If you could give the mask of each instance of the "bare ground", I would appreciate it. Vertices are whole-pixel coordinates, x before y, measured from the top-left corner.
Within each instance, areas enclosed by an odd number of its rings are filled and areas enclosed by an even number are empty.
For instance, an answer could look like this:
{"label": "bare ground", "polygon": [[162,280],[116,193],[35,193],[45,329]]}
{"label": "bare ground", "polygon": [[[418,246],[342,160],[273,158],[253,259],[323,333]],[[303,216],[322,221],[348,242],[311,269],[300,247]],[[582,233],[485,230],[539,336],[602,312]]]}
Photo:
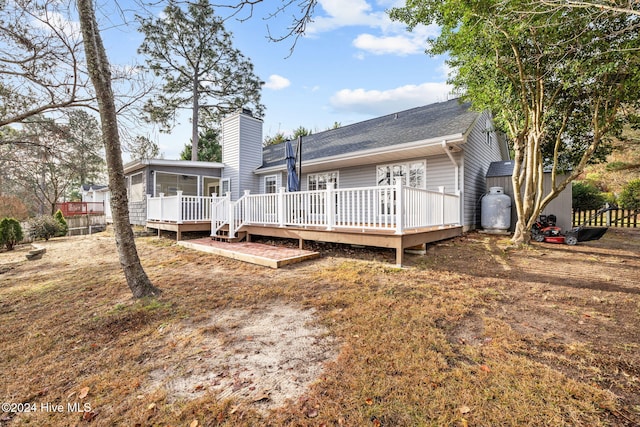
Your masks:
{"label": "bare ground", "polygon": [[[41,261],[24,261],[28,246],[0,254],[0,324],[3,376],[0,393],[3,402],[74,402],[87,386],[93,409],[73,419],[40,413],[0,413],[0,425],[93,423],[99,425],[164,424],[196,420],[209,425],[252,425],[251,410],[271,425],[357,425],[363,418],[375,425],[415,425],[412,402],[428,389],[436,409],[425,409],[421,419],[459,425],[527,424],[532,425],[640,425],[640,231],[611,229],[602,240],[572,246],[539,243],[527,249],[510,249],[508,239],[475,233],[430,246],[425,256],[409,256],[409,269],[392,269],[393,251],[315,244],[324,258],[275,271],[178,248],[170,240],[142,239],[138,242],[145,269],[164,293],[160,301],[133,303],[122,283],[110,235],[59,239],[42,244],[48,249]],[[524,401],[504,401],[499,409],[477,400],[477,394],[498,389],[509,395],[514,387],[523,389],[521,399],[534,401],[529,408]],[[448,374],[420,373],[417,345],[440,350],[436,364]],[[476,395],[465,396],[451,381],[463,374],[469,382],[462,391],[479,387]],[[567,384],[566,396],[552,405],[555,383]],[[548,392],[524,399],[535,380]],[[477,381],[503,370],[505,378],[482,384]],[[442,406],[435,397],[450,389],[450,403]],[[386,363],[382,380],[370,370]],[[220,408],[203,410],[203,402],[219,402]],[[409,326],[419,318],[424,332]],[[503,359],[513,359],[514,367],[501,364]],[[508,383],[520,374],[523,383]],[[493,391],[493,403],[502,399]],[[397,410],[399,400],[408,406]]]}

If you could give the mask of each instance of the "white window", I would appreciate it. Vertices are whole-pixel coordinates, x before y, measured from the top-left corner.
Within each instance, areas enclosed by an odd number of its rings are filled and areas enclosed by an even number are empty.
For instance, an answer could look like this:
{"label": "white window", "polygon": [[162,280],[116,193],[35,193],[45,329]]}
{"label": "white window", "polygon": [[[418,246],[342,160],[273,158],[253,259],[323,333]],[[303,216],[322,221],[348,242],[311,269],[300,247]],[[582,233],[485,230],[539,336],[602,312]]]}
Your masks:
{"label": "white window", "polygon": [[333,188],[338,188],[338,171],[333,171],[331,172],[320,173],[314,174],[309,174],[307,177],[308,186],[308,190],[312,191],[317,190],[326,190],[329,184]]}
{"label": "white window", "polygon": [[266,176],[264,180],[265,184],[265,193],[268,194],[276,193],[277,191],[277,177],[276,175],[272,175],[270,176]]}
{"label": "white window", "polygon": [[221,180],[221,196],[226,196],[227,193],[231,191],[231,185],[229,177]]}
{"label": "white window", "polygon": [[138,202],[144,200],[144,190],[143,173],[138,173],[129,177],[129,201],[134,202]]}
{"label": "white window", "polygon": [[377,166],[377,186],[392,185],[400,182],[405,186],[424,189],[426,185],[425,172],[426,174],[426,166],[424,161],[419,161],[415,162],[411,162]]}

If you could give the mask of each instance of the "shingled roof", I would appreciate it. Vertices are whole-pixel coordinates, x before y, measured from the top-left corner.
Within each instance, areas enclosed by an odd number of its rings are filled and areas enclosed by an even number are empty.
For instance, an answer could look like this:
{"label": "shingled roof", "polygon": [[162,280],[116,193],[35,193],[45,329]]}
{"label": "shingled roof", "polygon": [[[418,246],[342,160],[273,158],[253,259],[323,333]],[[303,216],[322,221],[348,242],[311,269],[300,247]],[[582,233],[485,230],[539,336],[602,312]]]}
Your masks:
{"label": "shingled roof", "polygon": [[[472,111],[468,103],[461,103],[458,99],[428,105],[395,113],[307,136],[302,138],[303,161],[307,161],[349,154],[365,150],[395,146],[406,143],[431,139],[451,135],[466,133],[480,114]],[[263,152],[263,163],[260,169],[284,165],[284,143],[264,147]]]}

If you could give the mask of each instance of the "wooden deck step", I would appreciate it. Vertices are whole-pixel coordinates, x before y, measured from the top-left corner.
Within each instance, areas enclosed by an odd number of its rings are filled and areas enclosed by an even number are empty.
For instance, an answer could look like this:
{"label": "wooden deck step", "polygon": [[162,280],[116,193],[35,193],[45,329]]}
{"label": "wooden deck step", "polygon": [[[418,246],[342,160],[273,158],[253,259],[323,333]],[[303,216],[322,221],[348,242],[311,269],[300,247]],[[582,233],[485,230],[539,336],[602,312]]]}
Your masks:
{"label": "wooden deck step", "polygon": [[236,236],[232,238],[229,237],[227,230],[219,230],[216,234],[211,236],[211,239],[215,241],[234,243],[245,241],[247,237],[247,232],[241,231],[236,232]]}

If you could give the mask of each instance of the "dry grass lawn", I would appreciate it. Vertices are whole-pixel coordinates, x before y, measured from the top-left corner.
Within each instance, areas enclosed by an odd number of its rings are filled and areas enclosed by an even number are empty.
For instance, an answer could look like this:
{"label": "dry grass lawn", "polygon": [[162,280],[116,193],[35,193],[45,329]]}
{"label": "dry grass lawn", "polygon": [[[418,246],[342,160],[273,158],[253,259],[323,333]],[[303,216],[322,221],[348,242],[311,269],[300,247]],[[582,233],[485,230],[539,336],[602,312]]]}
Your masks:
{"label": "dry grass lawn", "polygon": [[538,244],[528,249],[507,249],[508,239],[474,233],[430,246],[426,256],[408,256],[411,267],[398,270],[389,263],[393,252],[318,245],[324,257],[275,271],[182,248],[169,239],[139,238],[136,242],[147,273],[163,293],[159,299],[132,301],[118,265],[113,238],[108,234],[50,240],[43,260],[26,262],[27,245],[0,255],[0,398],[3,403],[0,426],[138,425],[186,426],[640,426],[640,232],[611,230],[602,240],[573,246]]}

